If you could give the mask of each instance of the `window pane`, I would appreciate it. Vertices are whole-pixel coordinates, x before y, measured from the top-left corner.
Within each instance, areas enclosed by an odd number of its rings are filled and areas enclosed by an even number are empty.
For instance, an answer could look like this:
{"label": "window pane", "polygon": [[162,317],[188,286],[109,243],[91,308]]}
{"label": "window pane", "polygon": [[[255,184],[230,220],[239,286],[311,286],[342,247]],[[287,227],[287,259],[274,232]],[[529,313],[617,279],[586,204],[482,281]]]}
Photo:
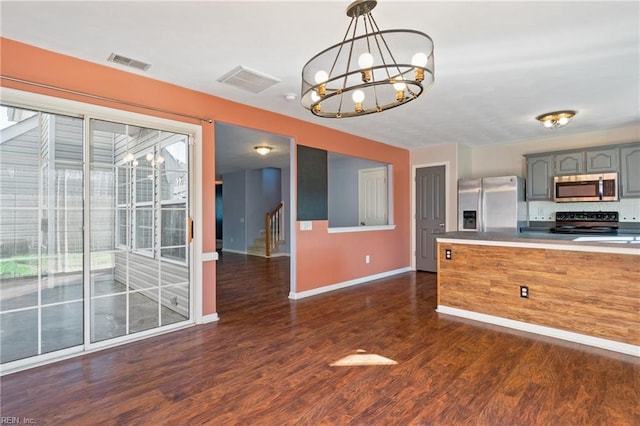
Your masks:
{"label": "window pane", "polygon": [[153,210],[148,208],[139,208],[135,210],[135,250],[152,250],[153,246]]}
{"label": "window pane", "polygon": [[136,253],[130,253],[129,257],[128,282],[130,290],[139,290],[159,286],[159,260]]}
{"label": "window pane", "polygon": [[120,295],[110,296],[93,299],[91,305],[91,312],[92,326],[91,341],[96,342],[124,335],[126,334],[126,295]]}
{"label": "window pane", "polygon": [[67,301],[80,300],[83,298],[83,276],[80,268],[76,273],[52,273],[42,278],[42,304],[49,304]]}
{"label": "window pane", "polygon": [[42,308],[42,353],[46,353],[83,344],[83,301],[77,301],[79,302],[67,303]]}
{"label": "window pane", "polygon": [[30,309],[28,310],[0,314],[0,324],[2,324],[2,333],[0,333],[0,346],[2,349],[0,353],[2,363],[8,362],[33,356],[38,354],[38,316],[37,309]]}
{"label": "window pane", "polygon": [[163,147],[161,154],[164,158],[164,165],[167,170],[186,172],[188,170],[187,163],[187,153],[188,139],[186,135],[179,135],[171,133],[163,133],[163,137],[166,138],[164,143],[169,143]]}
{"label": "window pane", "polygon": [[186,200],[188,196],[188,172],[172,171],[168,171],[162,167],[160,174],[161,200],[164,201],[175,201]]}
{"label": "window pane", "polygon": [[135,170],[135,192],[134,203],[148,203],[153,201],[154,179],[154,170],[149,168],[143,168],[139,166]]}
{"label": "window pane", "polygon": [[161,315],[161,321],[162,325],[172,324],[178,322],[188,319],[189,315],[189,289],[188,282],[180,285],[175,285],[168,287],[163,287],[160,289],[161,293],[162,306]]}
{"label": "window pane", "polygon": [[117,209],[117,246],[123,246],[128,247],[130,243],[129,241],[130,229],[129,219],[130,215],[130,209]]}
{"label": "window pane", "polygon": [[130,185],[128,177],[130,172],[129,166],[122,166],[117,168],[117,204],[122,206],[130,203]]}
{"label": "window pane", "polygon": [[135,292],[130,294],[130,306],[129,310],[130,320],[130,332],[133,333],[146,330],[160,326],[159,325],[158,289],[145,291]]}
{"label": "window pane", "polygon": [[[6,311],[23,308],[37,306],[38,302],[37,258],[33,258],[31,261],[22,263],[16,260],[2,260],[3,275],[0,281],[0,311]],[[33,276],[30,278],[14,278],[4,274],[7,270],[13,275],[12,269],[21,269],[26,268],[36,272],[28,272]],[[4,333],[6,324],[1,324]]]}
{"label": "window pane", "polygon": [[55,147],[55,150],[50,150],[56,161],[61,161],[78,163],[82,164],[83,158],[83,143],[84,135],[83,120],[79,118],[65,116],[46,114],[42,114],[47,119],[43,124],[43,130],[48,131],[49,147]]}

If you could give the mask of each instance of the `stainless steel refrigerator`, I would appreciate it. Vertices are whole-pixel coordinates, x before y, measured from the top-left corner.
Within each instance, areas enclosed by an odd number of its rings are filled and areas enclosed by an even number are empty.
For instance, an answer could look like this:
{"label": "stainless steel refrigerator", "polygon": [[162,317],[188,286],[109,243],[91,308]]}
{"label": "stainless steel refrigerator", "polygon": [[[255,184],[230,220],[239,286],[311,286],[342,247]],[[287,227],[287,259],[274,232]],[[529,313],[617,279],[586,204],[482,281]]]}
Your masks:
{"label": "stainless steel refrigerator", "polygon": [[458,180],[458,231],[498,232],[515,232],[527,225],[528,215],[525,197],[525,181],[522,177],[514,176],[503,176],[472,179]]}

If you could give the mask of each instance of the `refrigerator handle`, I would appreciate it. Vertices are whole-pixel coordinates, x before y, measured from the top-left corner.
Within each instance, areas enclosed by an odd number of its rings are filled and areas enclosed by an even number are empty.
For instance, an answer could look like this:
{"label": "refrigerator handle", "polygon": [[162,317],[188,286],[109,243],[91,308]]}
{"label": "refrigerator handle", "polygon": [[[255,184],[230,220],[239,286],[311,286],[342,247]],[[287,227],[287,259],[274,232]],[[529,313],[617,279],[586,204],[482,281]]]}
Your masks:
{"label": "refrigerator handle", "polygon": [[478,233],[484,231],[484,218],[485,214],[484,212],[485,208],[484,203],[484,193],[482,183],[480,188],[478,196],[477,219],[476,217],[477,223],[476,225]]}

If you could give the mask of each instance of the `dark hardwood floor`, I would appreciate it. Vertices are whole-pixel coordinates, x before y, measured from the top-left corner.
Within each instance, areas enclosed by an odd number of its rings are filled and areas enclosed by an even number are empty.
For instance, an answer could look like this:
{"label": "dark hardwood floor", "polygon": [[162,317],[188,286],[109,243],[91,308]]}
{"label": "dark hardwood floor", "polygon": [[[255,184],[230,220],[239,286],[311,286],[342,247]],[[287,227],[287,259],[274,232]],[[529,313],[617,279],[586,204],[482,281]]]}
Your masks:
{"label": "dark hardwood floor", "polygon": [[[640,362],[638,358],[437,314],[435,274],[410,273],[297,301],[289,301],[289,258],[264,259],[224,253],[218,264],[218,322],[187,329],[3,377],[1,384],[1,415],[32,419],[39,424],[64,425],[120,424],[125,425],[194,424],[235,425],[640,425]],[[392,359],[398,364],[334,367],[331,363],[359,350]]]}

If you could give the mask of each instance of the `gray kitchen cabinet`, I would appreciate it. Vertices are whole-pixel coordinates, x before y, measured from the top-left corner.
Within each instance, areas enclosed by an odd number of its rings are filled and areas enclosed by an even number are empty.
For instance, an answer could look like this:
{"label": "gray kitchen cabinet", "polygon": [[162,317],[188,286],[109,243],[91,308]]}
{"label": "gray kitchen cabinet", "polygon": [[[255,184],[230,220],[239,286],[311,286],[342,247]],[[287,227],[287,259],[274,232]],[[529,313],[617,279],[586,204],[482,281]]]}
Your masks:
{"label": "gray kitchen cabinet", "polygon": [[557,154],[555,156],[555,175],[567,175],[584,174],[584,166],[585,160],[584,151],[580,151],[578,152],[573,152]]}
{"label": "gray kitchen cabinet", "polygon": [[611,149],[593,150],[586,151],[586,173],[610,172],[619,170],[619,152],[618,148],[609,148]]}
{"label": "gray kitchen cabinet", "polygon": [[636,198],[640,197],[640,144],[635,145],[620,147],[620,157],[621,163],[620,172],[620,197]]}
{"label": "gray kitchen cabinet", "polygon": [[526,156],[527,170],[526,192],[527,200],[551,200],[553,196],[552,191],[552,181],[554,173],[554,155],[537,156],[533,155]]}

